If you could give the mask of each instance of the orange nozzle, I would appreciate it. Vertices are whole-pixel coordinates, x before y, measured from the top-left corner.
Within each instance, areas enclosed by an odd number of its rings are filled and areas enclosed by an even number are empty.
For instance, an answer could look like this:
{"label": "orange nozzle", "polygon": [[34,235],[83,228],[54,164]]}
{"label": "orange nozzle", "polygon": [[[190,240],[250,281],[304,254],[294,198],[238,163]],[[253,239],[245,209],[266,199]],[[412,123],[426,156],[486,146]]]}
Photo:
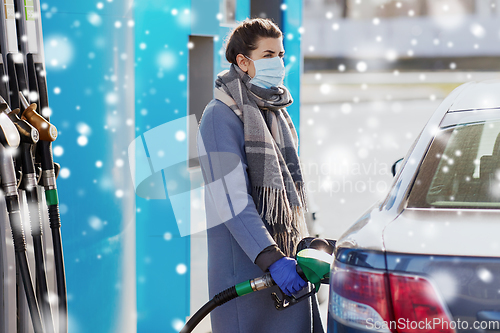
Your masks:
{"label": "orange nozzle", "polygon": [[35,111],[37,107],[37,104],[33,103],[25,109],[22,115],[21,119],[27,120],[30,124],[38,130],[40,135],[40,140],[48,141],[51,142],[56,140],[57,136],[57,128],[51,124],[39,114]]}

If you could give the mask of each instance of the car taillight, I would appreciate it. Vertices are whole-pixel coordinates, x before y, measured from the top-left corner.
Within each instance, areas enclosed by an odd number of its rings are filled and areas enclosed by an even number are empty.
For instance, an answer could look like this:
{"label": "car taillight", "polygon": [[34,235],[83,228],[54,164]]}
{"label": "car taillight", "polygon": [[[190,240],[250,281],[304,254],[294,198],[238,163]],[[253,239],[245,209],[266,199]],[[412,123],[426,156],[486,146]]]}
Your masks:
{"label": "car taillight", "polygon": [[355,327],[365,330],[371,329],[381,332],[392,332],[382,324],[391,321],[387,298],[386,287],[386,274],[373,271],[359,270],[350,266],[343,265],[335,261],[334,265],[330,278],[330,302],[329,309],[332,316],[339,322],[348,326]]}
{"label": "car taillight", "polygon": [[[427,333],[455,333],[445,306],[431,282],[423,277],[391,273],[389,274],[343,264],[335,260],[333,266],[330,278],[330,297],[329,312],[334,319],[344,325],[368,331],[374,331],[388,333],[412,333],[416,332]],[[392,295],[392,305],[389,299]]]}
{"label": "car taillight", "polygon": [[391,293],[393,301],[394,316],[402,322],[398,326],[398,332],[403,333],[423,332],[444,333],[450,333],[455,332],[453,323],[452,323],[445,306],[431,282],[425,278],[417,276],[403,275],[391,273],[390,278]]}

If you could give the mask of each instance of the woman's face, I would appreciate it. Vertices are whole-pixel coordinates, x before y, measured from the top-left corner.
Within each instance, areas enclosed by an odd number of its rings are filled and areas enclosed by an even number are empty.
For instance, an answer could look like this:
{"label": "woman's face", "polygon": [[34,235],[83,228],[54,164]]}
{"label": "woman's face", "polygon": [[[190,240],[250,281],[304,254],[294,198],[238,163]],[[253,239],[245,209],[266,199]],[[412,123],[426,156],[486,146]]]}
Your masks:
{"label": "woman's face", "polygon": [[[262,38],[257,41],[258,48],[250,52],[250,58],[255,61],[260,59],[267,58],[273,58],[277,56],[282,58],[285,52],[283,47],[282,38]],[[239,67],[245,72],[249,74],[249,76],[253,78],[255,75],[255,69],[253,61],[249,60],[243,54],[238,54],[236,59]]]}

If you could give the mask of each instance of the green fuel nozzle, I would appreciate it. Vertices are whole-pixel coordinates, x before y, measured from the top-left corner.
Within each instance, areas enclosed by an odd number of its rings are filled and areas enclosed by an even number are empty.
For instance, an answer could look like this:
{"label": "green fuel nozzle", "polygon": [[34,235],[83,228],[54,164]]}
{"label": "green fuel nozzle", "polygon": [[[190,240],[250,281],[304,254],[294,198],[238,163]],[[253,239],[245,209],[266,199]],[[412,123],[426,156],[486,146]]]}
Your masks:
{"label": "green fuel nozzle", "polygon": [[[329,283],[329,279],[330,267],[334,259],[333,255],[335,244],[335,240],[328,240],[310,237],[306,237],[298,244],[296,257],[297,263],[297,272],[304,280],[312,283],[315,287],[309,292],[299,297],[294,296],[290,297],[283,293],[281,298],[274,292],[271,294],[275,302],[275,306],[277,310],[283,310],[313,295],[319,290],[321,283]],[[249,294],[253,292],[269,288],[276,285],[269,272],[260,277],[242,282],[223,291],[216,295],[190,318],[180,333],[189,333],[198,325],[200,321],[214,309],[219,306],[235,298]]]}
{"label": "green fuel nozzle", "polygon": [[329,281],[330,268],[333,261],[333,245],[322,239],[313,239],[313,240],[308,247],[301,250],[297,253],[296,258],[299,267],[302,271],[305,279],[315,285],[317,291],[318,291],[321,283],[328,283]]}

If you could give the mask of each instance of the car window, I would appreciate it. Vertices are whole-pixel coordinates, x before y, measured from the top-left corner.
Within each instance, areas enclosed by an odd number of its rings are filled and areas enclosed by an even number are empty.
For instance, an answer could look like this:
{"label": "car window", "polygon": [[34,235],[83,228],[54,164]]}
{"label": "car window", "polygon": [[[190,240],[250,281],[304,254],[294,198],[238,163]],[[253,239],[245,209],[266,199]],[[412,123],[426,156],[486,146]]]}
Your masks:
{"label": "car window", "polygon": [[431,145],[427,154],[420,168],[409,197],[408,207],[420,208],[500,208],[500,120],[495,120],[457,125],[440,131]]}

